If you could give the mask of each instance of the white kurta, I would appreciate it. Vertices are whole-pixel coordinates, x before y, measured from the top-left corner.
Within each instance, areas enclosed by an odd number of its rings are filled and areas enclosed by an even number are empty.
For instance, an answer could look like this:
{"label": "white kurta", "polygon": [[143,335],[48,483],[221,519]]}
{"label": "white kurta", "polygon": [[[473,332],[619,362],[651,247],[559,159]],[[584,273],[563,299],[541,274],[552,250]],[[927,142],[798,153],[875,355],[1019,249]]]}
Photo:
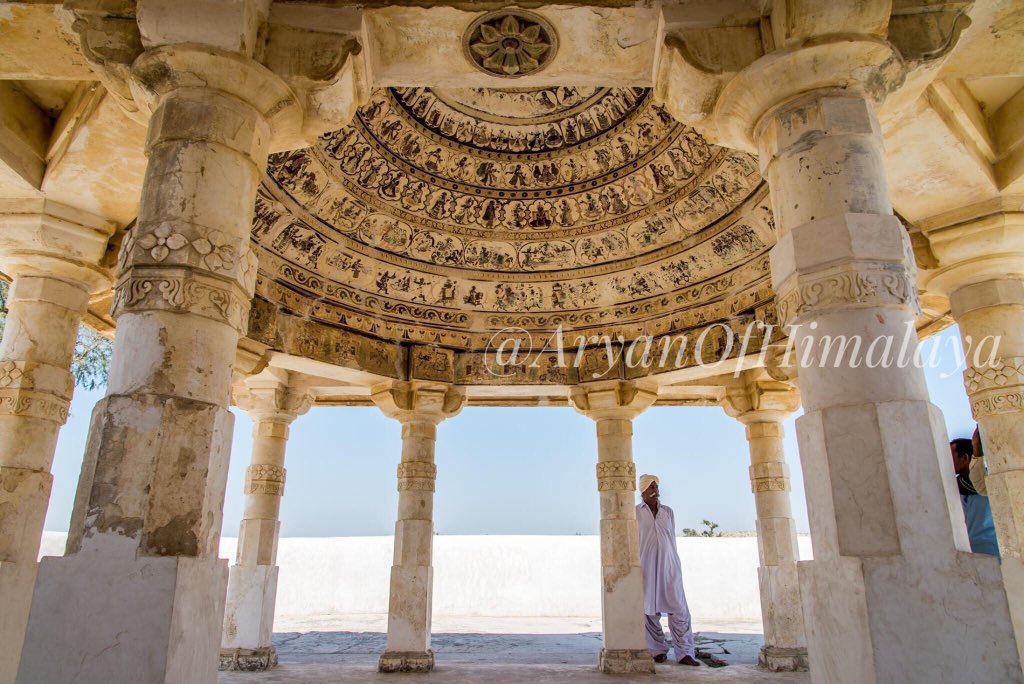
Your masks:
{"label": "white kurta", "polygon": [[660,613],[689,613],[683,589],[681,565],[677,549],[673,511],[668,506],[660,505],[656,519],[647,504],[641,503],[636,507],[640,541],[640,559],[643,575],[644,601],[644,613],[651,616]]}

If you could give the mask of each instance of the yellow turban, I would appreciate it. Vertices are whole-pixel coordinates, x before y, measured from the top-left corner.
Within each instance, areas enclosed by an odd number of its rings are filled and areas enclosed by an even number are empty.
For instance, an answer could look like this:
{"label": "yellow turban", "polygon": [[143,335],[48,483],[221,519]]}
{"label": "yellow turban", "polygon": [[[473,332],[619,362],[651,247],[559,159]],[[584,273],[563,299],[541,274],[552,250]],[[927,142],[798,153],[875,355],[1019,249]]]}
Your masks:
{"label": "yellow turban", "polygon": [[639,490],[642,494],[652,483],[659,482],[659,478],[657,476],[648,474],[642,474],[639,479]]}

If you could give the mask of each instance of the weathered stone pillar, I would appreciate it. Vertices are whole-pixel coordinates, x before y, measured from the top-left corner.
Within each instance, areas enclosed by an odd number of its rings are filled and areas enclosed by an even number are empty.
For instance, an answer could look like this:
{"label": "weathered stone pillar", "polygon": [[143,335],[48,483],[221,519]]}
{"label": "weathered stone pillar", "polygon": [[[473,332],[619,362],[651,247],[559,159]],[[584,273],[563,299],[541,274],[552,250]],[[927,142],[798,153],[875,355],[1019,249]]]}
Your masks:
{"label": "weathered stone pillar", "polygon": [[932,250],[939,260],[939,267],[928,282],[928,289],[949,295],[953,315],[959,325],[967,366],[963,379],[974,417],[979,423],[988,473],[986,483],[1002,559],[1001,568],[1019,650],[1024,661],[1024,276],[1024,215],[1020,212],[986,212],[984,207],[968,213],[976,216],[951,225],[929,228],[927,233]]}
{"label": "weathered stone pillar", "polygon": [[745,425],[750,451],[750,480],[755,499],[760,566],[758,570],[765,643],[759,654],[759,665],[773,671],[796,671],[808,669],[807,651],[797,566],[799,552],[791,505],[789,470],[785,462],[783,420],[799,406],[799,395],[790,384],[771,380],[762,370],[747,370],[737,386],[728,388],[723,408]]}
{"label": "weathered stone pillar", "polygon": [[109,278],[100,266],[113,225],[65,207],[40,200],[3,203],[0,219],[0,269],[13,279],[7,300],[7,314],[0,350],[0,607],[0,682],[13,682],[17,672],[38,565],[37,558],[53,479],[50,472],[59,430],[66,420],[74,382],[70,370],[79,326],[91,293],[109,286]]}
{"label": "weathered stone pillar", "polygon": [[235,403],[249,414],[253,421],[253,442],[251,463],[246,472],[245,484],[246,504],[240,527],[235,565],[230,566],[221,653],[220,670],[262,671],[277,665],[277,656],[271,640],[272,636],[278,574],[276,559],[280,525],[279,516],[281,498],[284,492],[286,472],[284,461],[290,423],[310,408],[312,397],[308,392],[288,388],[288,371],[272,368],[246,380],[244,386],[235,392]]}
{"label": "weathered stone pillar", "polygon": [[[929,401],[922,369],[895,361],[904,340],[913,354],[917,294],[907,234],[892,212],[883,164],[881,135],[869,102],[855,92],[817,90],[792,99],[763,113],[755,130],[762,168],[770,184],[779,239],[770,256],[780,316],[800,350],[800,384],[805,413],[797,422],[815,559],[799,565],[811,673],[815,681],[1021,681],[1021,671],[996,558],[970,554],[950,468],[942,414]],[[861,363],[850,363],[850,348],[837,363],[837,340],[861,342]],[[890,363],[864,362],[873,347],[876,360],[886,345],[892,347]],[[971,634],[969,649],[958,635]]]}
{"label": "weathered stone pillar", "polygon": [[215,682],[227,579],[227,564],[218,558],[224,492],[233,423],[228,407],[236,342],[244,332],[256,273],[256,260],[248,242],[257,183],[265,165],[273,118],[289,110],[291,93],[273,74],[243,55],[214,48],[164,45],[144,52],[131,67],[136,101],[152,110],[147,143],[148,163],[137,223],[121,249],[114,307],[117,329],[107,395],[95,409],[65,557],[46,559],[40,567],[18,680],[25,682]]}
{"label": "weathered stone pillar", "polygon": [[601,512],[600,535],[602,573],[602,618],[603,644],[599,664],[602,671],[609,674],[654,672],[654,661],[646,646],[644,634],[643,579],[639,555],[639,539],[636,515],[636,471],[632,456],[632,420],[657,400],[656,392],[640,388],[630,382],[612,381],[582,385],[572,395],[571,400],[577,411],[596,421],[598,444],[597,480]]}
{"label": "weathered stone pillar", "polygon": [[386,652],[379,659],[379,671],[384,672],[428,672],[434,667],[434,654],[430,647],[432,599],[433,496],[436,477],[434,458],[437,425],[443,420],[458,414],[464,403],[464,397],[449,385],[417,381],[397,382],[373,392],[372,398],[385,415],[402,422],[402,454],[398,469],[399,506],[395,532],[394,560],[391,575]]}

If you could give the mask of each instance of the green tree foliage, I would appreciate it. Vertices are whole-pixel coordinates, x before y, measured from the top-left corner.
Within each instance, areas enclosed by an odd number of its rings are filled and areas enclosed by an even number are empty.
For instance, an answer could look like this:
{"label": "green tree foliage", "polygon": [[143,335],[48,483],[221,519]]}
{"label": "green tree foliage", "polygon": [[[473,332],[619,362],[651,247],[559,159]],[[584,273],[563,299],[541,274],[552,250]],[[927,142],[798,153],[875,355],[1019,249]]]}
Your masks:
{"label": "green tree foliage", "polygon": [[716,523],[706,519],[701,521],[706,529],[698,532],[696,529],[690,528],[684,528],[681,534],[685,537],[719,537],[723,536],[721,532],[714,532],[720,526]]}
{"label": "green tree foliage", "polygon": [[722,533],[720,532],[716,533],[715,531],[719,526],[718,524],[706,519],[701,522],[707,529],[701,532],[699,536],[708,537],[721,537]]}
{"label": "green tree foliage", "polygon": [[[85,326],[81,326],[76,343],[71,367],[71,371],[76,385],[90,390],[105,386],[107,382],[113,342]],[[2,336],[7,312],[6,306],[9,284],[0,279],[0,336]]]}

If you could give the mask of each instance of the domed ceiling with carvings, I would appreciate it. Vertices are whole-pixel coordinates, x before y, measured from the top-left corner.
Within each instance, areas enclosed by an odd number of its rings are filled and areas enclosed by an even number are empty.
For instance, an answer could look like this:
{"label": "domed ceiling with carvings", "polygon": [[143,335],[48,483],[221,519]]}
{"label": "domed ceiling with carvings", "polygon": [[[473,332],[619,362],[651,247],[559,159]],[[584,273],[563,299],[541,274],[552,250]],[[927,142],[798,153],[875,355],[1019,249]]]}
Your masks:
{"label": "domed ceiling with carvings", "polygon": [[385,340],[419,342],[461,349],[483,349],[496,331],[514,327],[541,334],[556,329],[634,338],[640,335],[673,333],[746,316],[769,300],[767,251],[776,238],[766,190],[751,156],[707,144],[695,131],[675,122],[654,103],[648,89],[559,88],[459,89],[394,88],[375,91],[350,125],[323,137],[311,148],[273,155],[259,193],[252,235],[261,262],[256,296],[266,304],[305,318]]}

